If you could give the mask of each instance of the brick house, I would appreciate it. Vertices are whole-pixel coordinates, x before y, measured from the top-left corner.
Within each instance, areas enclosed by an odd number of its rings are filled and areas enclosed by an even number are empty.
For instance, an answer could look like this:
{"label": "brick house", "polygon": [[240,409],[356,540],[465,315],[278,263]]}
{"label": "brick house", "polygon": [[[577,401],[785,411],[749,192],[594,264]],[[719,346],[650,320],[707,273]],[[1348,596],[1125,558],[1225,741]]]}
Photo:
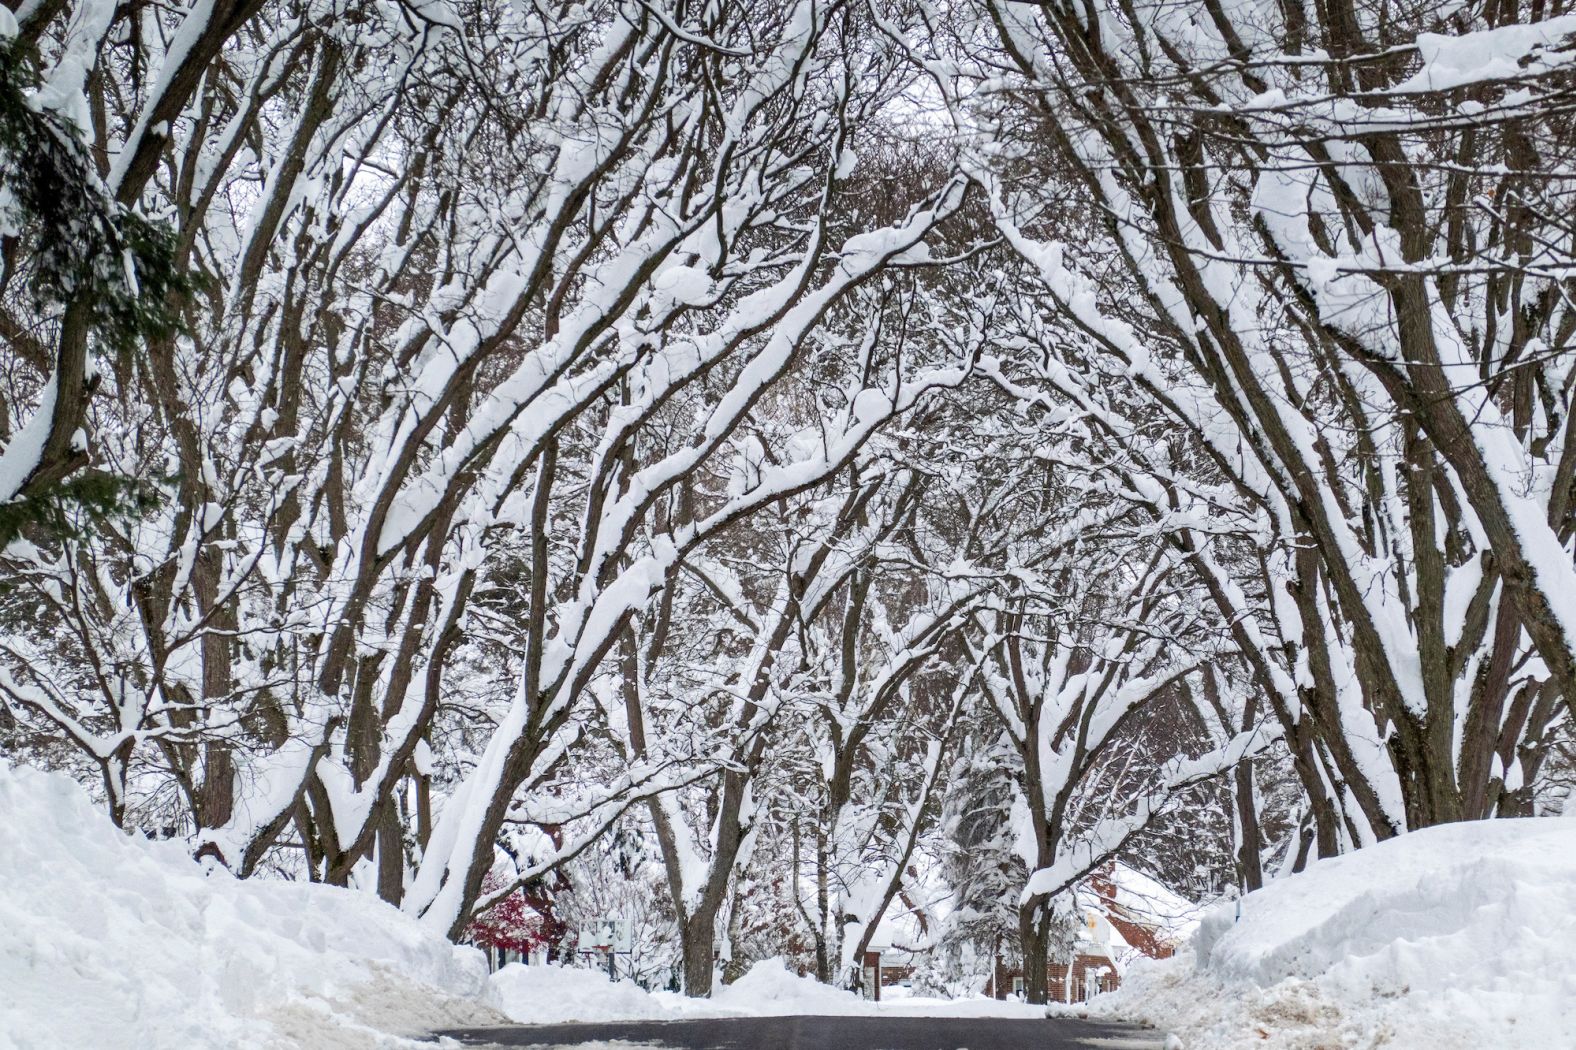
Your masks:
{"label": "brick house", "polygon": [[[1109,864],[1089,878],[1076,896],[1084,921],[1073,960],[1048,960],[1049,998],[1057,1002],[1082,1002],[1119,987],[1122,969],[1136,957],[1165,958],[1172,956],[1200,909],[1139,872]],[[998,960],[993,978],[985,993],[1000,999],[1023,994],[1022,968]]]}

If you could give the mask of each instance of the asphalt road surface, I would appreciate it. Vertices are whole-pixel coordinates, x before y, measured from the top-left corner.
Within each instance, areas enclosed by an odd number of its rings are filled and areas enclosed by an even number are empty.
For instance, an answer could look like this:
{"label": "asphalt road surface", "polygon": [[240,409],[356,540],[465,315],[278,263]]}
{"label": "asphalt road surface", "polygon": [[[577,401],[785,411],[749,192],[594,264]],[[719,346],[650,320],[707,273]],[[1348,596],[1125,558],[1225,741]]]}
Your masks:
{"label": "asphalt road surface", "polygon": [[474,1047],[572,1047],[587,1043],[609,1042],[691,1050],[1161,1050],[1163,1036],[1148,1028],[1072,1019],[1007,1019],[991,1018],[788,1016],[774,1017],[518,1026],[460,1030],[441,1033]]}

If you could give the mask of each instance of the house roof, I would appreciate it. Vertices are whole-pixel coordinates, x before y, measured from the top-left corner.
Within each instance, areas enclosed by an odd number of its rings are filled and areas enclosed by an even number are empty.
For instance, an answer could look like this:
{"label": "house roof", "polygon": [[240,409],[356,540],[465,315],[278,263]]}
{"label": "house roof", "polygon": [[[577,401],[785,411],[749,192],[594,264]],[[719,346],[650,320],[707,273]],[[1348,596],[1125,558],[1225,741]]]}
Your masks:
{"label": "house roof", "polygon": [[1112,953],[1124,962],[1138,954],[1154,957],[1169,955],[1193,934],[1204,907],[1182,897],[1148,875],[1118,863],[1092,875],[1079,895],[1084,906],[1097,911],[1109,922]]}

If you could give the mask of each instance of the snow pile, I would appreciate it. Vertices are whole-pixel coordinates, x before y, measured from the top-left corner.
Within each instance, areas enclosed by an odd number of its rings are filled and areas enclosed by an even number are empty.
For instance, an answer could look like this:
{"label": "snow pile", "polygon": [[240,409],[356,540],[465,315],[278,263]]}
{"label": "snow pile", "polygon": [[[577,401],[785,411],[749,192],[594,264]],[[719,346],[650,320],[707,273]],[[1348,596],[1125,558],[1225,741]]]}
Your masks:
{"label": "snow pile", "polygon": [[680,1007],[693,1017],[697,1010],[724,1014],[758,1016],[806,1015],[839,1016],[950,1016],[1043,1017],[1043,1007],[1032,1006],[1013,1000],[1001,1001],[982,997],[950,1000],[907,995],[904,989],[883,988],[883,1001],[877,1002],[791,972],[780,958],[759,962],[739,980],[716,990],[709,1003],[685,999]]}
{"label": "snow pile", "polygon": [[483,1006],[487,971],[479,952],[456,948],[387,905],[362,893],[322,886],[261,880],[237,881],[221,870],[208,874],[177,845],[120,834],[69,777],[0,764],[0,814],[4,814],[6,839],[0,862],[0,1050],[41,1050],[71,1046],[110,1050],[187,1050],[194,1047],[394,1047],[431,1028],[497,1021],[497,1014]]}
{"label": "snow pile", "polygon": [[968,1016],[1043,1017],[1043,1008],[990,999],[944,1000],[903,996],[878,1003],[791,972],[779,958],[759,962],[735,983],[717,987],[711,999],[692,999],[670,992],[647,993],[630,981],[611,982],[602,970],[510,964],[492,976],[492,986],[503,1011],[515,1022],[537,1024],[639,1020],[678,1020],[700,1018],[801,1015],[844,1016]]}
{"label": "snow pile", "polygon": [[672,1019],[673,1015],[657,998],[630,980],[611,981],[605,971],[586,968],[510,963],[490,977],[494,995],[504,1013],[517,1022],[543,1024]]}
{"label": "snow pile", "polygon": [[1242,899],[1210,911],[1201,924],[1190,952],[1168,962],[1135,966],[1119,992],[1097,999],[1091,1010],[1102,1015],[1134,1017],[1177,1033],[1188,1050],[1375,1048],[1570,1050],[1576,1030],[1576,821],[1527,819],[1452,825],[1421,831],[1345,856],[1320,862]]}
{"label": "snow pile", "polygon": [[873,1012],[876,1004],[852,993],[820,983],[813,978],[796,974],[788,969],[781,959],[769,959],[756,964],[739,980],[715,990],[712,1001],[715,1007],[726,1011],[755,1015],[847,1015]]}

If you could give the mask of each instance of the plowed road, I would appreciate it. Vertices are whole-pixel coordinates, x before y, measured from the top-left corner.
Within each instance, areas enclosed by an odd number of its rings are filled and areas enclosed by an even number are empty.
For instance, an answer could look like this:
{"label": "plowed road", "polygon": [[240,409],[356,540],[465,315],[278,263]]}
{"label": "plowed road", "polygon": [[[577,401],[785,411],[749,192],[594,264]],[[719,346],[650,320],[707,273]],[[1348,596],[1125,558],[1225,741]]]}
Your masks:
{"label": "plowed road", "polygon": [[1164,1037],[1150,1029],[1073,1019],[1004,1019],[994,1018],[787,1016],[773,1017],[519,1026],[450,1031],[443,1034],[474,1047],[567,1047],[607,1043],[693,1050],[1161,1050]]}

